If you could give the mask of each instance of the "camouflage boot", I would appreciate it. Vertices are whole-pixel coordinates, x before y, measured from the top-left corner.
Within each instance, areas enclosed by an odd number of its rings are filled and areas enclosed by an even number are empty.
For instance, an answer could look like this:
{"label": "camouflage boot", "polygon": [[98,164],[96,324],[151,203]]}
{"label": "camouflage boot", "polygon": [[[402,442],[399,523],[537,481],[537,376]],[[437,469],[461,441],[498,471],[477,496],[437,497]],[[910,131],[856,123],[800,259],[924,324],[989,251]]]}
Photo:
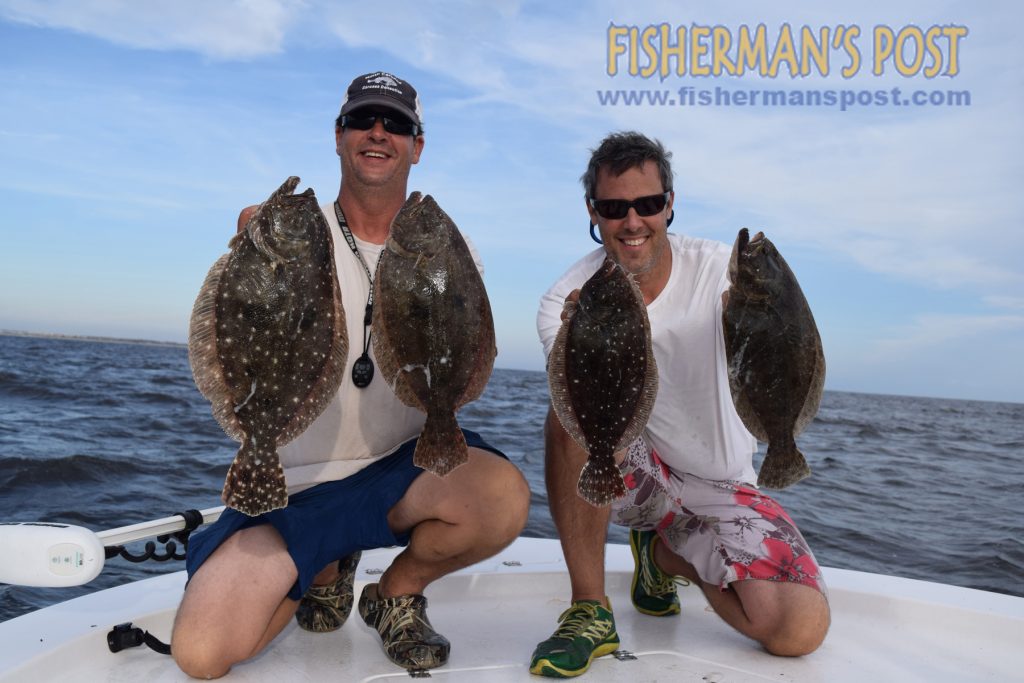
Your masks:
{"label": "camouflage boot", "polygon": [[369,584],[364,588],[359,601],[359,612],[366,624],[375,629],[380,634],[385,652],[391,661],[408,670],[420,670],[438,667],[447,662],[450,650],[449,640],[434,631],[426,615],[427,599],[422,595],[406,595],[380,599],[378,595],[378,584]]}
{"label": "camouflage boot", "polygon": [[300,627],[308,631],[323,633],[339,629],[350,614],[354,600],[354,577],[361,553],[358,551],[338,561],[339,575],[335,581],[325,586],[310,586],[302,597],[295,616]]}

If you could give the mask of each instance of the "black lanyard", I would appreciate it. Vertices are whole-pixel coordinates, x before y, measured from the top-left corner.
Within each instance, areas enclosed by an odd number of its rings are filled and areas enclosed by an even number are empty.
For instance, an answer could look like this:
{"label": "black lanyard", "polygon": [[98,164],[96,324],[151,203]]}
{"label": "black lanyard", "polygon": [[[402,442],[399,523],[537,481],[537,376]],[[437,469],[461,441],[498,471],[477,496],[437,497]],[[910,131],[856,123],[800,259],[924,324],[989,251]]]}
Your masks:
{"label": "black lanyard", "polygon": [[[374,373],[374,365],[368,354],[372,332],[371,328],[374,294],[374,282],[368,266],[358,248],[338,202],[334,201],[334,207],[339,226],[351,250],[363,267],[369,282],[369,292],[364,314],[363,343],[363,354],[353,363],[352,374],[353,383],[359,388],[364,388],[371,383]],[[378,267],[384,250],[382,248],[377,261]]]}

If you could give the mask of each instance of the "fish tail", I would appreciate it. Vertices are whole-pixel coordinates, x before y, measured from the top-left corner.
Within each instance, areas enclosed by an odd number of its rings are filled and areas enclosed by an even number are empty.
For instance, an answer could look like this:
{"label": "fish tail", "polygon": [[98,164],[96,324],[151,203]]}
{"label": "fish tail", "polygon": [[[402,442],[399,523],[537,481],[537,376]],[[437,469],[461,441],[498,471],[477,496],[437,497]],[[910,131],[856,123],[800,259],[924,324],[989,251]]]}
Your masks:
{"label": "fish tail", "polygon": [[595,507],[602,507],[608,505],[615,499],[626,495],[626,490],[621,474],[616,466],[612,457],[596,458],[592,456],[583,467],[578,484],[578,493],[582,498]]}
{"label": "fish tail", "polygon": [[412,463],[441,477],[446,476],[451,470],[468,461],[468,445],[453,413],[434,413],[428,412],[426,421],[417,442]]}
{"label": "fish tail", "polygon": [[790,438],[777,444],[774,440],[770,442],[758,476],[758,486],[774,489],[782,489],[798,482],[811,474],[811,470],[804,456],[798,448],[794,439]]}
{"label": "fish tail", "polygon": [[288,499],[284,472],[277,454],[276,446],[268,439],[269,446],[265,449],[256,446],[253,438],[247,436],[227,472],[221,498],[226,505],[249,516],[254,516],[287,506]]}

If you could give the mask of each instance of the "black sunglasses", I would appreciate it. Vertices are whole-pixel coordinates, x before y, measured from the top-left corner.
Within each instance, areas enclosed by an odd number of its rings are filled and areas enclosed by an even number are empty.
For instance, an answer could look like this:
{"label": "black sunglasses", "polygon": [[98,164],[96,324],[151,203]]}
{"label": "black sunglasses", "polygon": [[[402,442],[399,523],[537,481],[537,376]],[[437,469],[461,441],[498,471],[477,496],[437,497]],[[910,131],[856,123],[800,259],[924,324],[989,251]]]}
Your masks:
{"label": "black sunglasses", "polygon": [[605,219],[620,219],[625,218],[630,208],[634,209],[639,216],[645,217],[654,215],[664,210],[671,192],[667,191],[663,193],[639,197],[633,200],[617,199],[599,199],[589,198],[589,203],[596,213]]}
{"label": "black sunglasses", "polygon": [[420,126],[414,123],[397,119],[381,114],[374,114],[365,116],[345,115],[341,117],[341,128],[352,128],[358,130],[369,130],[373,128],[377,120],[381,121],[385,132],[396,135],[407,135],[416,136],[420,134]]}

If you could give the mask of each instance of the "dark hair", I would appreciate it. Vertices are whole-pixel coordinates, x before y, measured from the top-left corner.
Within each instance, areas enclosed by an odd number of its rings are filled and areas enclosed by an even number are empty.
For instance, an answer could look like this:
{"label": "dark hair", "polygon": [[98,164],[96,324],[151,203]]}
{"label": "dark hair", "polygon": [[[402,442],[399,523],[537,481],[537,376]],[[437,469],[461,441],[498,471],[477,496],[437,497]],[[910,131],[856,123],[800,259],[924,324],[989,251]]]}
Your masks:
{"label": "dark hair", "polygon": [[654,161],[658,168],[664,191],[672,191],[672,172],[670,162],[671,155],[657,139],[653,140],[635,131],[628,131],[609,134],[593,152],[586,171],[580,178],[588,198],[594,197],[599,169],[604,166],[617,177],[631,168],[641,167],[647,161]]}

